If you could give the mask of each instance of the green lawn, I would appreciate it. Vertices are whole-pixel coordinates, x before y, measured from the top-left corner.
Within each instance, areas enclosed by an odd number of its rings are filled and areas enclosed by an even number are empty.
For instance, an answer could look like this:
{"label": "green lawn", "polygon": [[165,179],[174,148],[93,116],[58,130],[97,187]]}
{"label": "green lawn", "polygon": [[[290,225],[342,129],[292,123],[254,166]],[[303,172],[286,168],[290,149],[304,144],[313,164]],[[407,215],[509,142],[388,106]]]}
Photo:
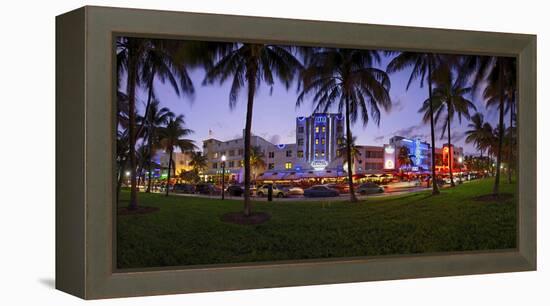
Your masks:
{"label": "green lawn", "polygon": [[[159,207],[159,211],[144,215],[126,215],[118,217],[117,248],[119,268],[129,268],[264,261],[296,259],[382,255],[512,248],[516,247],[516,199],[495,203],[474,201],[471,197],[489,193],[492,186],[492,179],[459,185],[453,189],[444,189],[440,196],[433,197],[427,192],[382,198],[371,198],[358,204],[325,201],[311,202],[254,202],[254,210],[270,212],[272,219],[262,225],[250,226],[228,224],[220,221],[220,216],[226,212],[239,211],[242,207],[242,201],[217,200],[139,193],[139,205]],[[502,181],[502,191],[515,194],[515,184],[510,185]],[[121,206],[127,205],[129,193],[125,190],[121,194]]]}

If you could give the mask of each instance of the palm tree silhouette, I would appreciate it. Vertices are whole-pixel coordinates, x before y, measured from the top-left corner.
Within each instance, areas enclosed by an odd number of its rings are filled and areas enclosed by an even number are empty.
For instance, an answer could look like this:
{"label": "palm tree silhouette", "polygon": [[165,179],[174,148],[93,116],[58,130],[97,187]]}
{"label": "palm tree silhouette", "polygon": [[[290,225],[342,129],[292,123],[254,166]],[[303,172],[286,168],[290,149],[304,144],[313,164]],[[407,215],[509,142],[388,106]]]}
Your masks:
{"label": "palm tree silhouette", "polygon": [[504,114],[506,95],[507,80],[515,79],[516,63],[516,59],[509,57],[481,56],[465,56],[462,61],[460,73],[462,81],[473,77],[473,88],[475,89],[482,84],[493,87],[498,97],[498,103],[499,119],[497,127],[498,132],[494,133],[498,136],[496,151],[496,160],[495,179],[493,187],[493,195],[498,196],[499,192],[500,176],[500,168],[502,160],[502,155],[503,139],[505,134],[504,129]]}
{"label": "palm tree silhouette", "polygon": [[[442,55],[433,53],[400,52],[391,60],[387,67],[388,74],[410,68],[412,69],[406,88],[408,90],[413,81],[418,78],[420,82],[421,89],[426,81],[428,84],[428,94],[430,121],[431,138],[432,174],[432,181],[435,182],[436,175],[435,168],[436,163],[435,144],[434,110],[432,95],[433,79],[441,71],[441,67],[449,62],[449,59]],[[436,195],[440,193],[437,184],[433,183],[432,186],[432,194]],[[389,52],[387,53],[391,54],[394,52]]]}
{"label": "palm tree silhouette", "polygon": [[488,149],[489,145],[489,140],[492,136],[493,130],[492,126],[487,122],[485,122],[483,114],[478,112],[471,117],[468,126],[470,129],[465,132],[466,136],[465,141],[467,143],[473,143],[480,152],[480,158],[484,157],[483,156],[483,152]]}
{"label": "palm tree silhouette", "polygon": [[146,191],[148,193],[150,192],[152,183],[152,168],[153,164],[152,159],[154,155],[154,151],[159,144],[159,137],[158,128],[168,123],[170,119],[175,117],[175,114],[166,107],[160,107],[160,102],[157,100],[153,100],[149,106],[148,117],[142,119],[145,123],[147,127],[146,130],[147,146],[149,154],[147,163],[148,169],[148,185]]}
{"label": "palm tree silhouette", "polygon": [[246,86],[247,90],[247,103],[246,120],[244,132],[244,185],[245,190],[244,197],[244,207],[243,214],[248,217],[251,212],[250,189],[251,163],[250,159],[251,151],[251,128],[255,93],[263,82],[272,88],[275,78],[279,79],[288,89],[297,72],[302,66],[299,60],[293,55],[293,51],[290,47],[266,44],[250,43],[236,43],[231,45],[225,44],[220,44],[219,60],[208,70],[203,83],[211,84],[217,81],[221,84],[231,77],[233,78],[229,96],[229,105],[232,110],[235,106],[241,89]]}
{"label": "palm tree silhouette", "polygon": [[[386,72],[373,66],[380,63],[380,56],[379,51],[343,49],[321,49],[314,50],[308,57],[307,67],[302,74],[303,89],[297,99],[296,105],[300,106],[307,95],[313,94],[314,112],[327,112],[332,107],[336,105],[339,112],[345,111],[346,123],[346,150],[347,160],[352,160],[351,154],[352,150],[351,146],[353,138],[351,130],[351,124],[356,122],[360,114],[364,127],[371,118],[378,126],[380,121],[380,109],[389,110],[391,106],[391,101],[389,93],[390,87],[390,80]],[[358,202],[354,191],[352,171],[352,165],[348,161],[348,182],[350,190],[350,202]]]}
{"label": "palm tree silhouette", "polygon": [[[425,101],[419,112],[424,113],[423,122],[430,120],[431,114],[430,105],[432,105],[435,112],[434,122],[438,122],[443,111],[446,110],[446,116],[442,131],[442,138],[445,133],[445,127],[447,132],[449,151],[452,145],[451,140],[451,123],[456,116],[460,124],[463,117],[470,119],[470,110],[475,110],[476,108],[473,102],[464,97],[472,92],[472,87],[463,87],[462,82],[458,80],[454,81],[452,70],[447,66],[442,69],[439,75],[439,79],[436,80],[436,86],[433,91],[431,104],[429,100]],[[449,157],[449,174],[451,182],[453,188],[455,185],[453,178],[453,159]]]}
{"label": "palm tree silhouette", "polygon": [[173,160],[173,153],[176,148],[179,148],[182,152],[191,151],[197,148],[195,145],[193,140],[183,138],[193,133],[193,130],[184,128],[185,123],[183,114],[178,116],[170,118],[166,126],[166,127],[159,129],[160,143],[161,147],[168,152],[169,161],[168,162],[168,171],[166,189],[165,195],[168,196],[169,192],[170,178]]}

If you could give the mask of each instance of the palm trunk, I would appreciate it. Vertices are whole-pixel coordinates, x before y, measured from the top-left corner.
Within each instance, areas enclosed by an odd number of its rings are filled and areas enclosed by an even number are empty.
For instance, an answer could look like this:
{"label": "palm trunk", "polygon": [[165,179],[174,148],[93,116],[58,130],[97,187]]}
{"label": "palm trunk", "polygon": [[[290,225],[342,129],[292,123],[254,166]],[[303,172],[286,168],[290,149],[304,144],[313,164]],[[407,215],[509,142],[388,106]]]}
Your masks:
{"label": "palm trunk", "polygon": [[124,170],[126,163],[127,159],[126,158],[122,158],[120,162],[120,164],[118,172],[117,181],[116,198],[116,202],[118,205],[119,199],[120,191],[124,174]]}
{"label": "palm trunk", "polygon": [[448,119],[447,130],[448,138],[449,156],[448,154],[449,163],[448,161],[449,167],[449,172],[451,183],[451,187],[455,187],[455,184],[453,178],[453,164],[454,152],[454,148],[452,149],[453,154],[453,158],[451,158],[451,133],[450,129],[451,121],[449,116]]}
{"label": "palm trunk", "polygon": [[512,166],[514,157],[513,156],[513,150],[514,146],[513,141],[513,132],[512,134],[513,120],[514,109],[515,99],[515,93],[512,93],[512,97],[510,102],[510,106],[509,113],[510,111],[509,124],[510,131],[509,134],[508,157],[508,183],[511,184],[512,182]]}
{"label": "palm trunk", "polygon": [[148,165],[148,186],[146,192],[149,193],[151,192],[151,188],[152,184],[151,180],[152,178],[152,167],[153,151],[152,153],[153,147],[152,143],[153,137],[153,132],[154,132],[152,127],[150,127],[148,143],[149,156],[148,157],[149,162]]}
{"label": "palm trunk", "polygon": [[172,158],[173,152],[173,148],[170,148],[169,155],[168,171],[167,176],[167,180],[166,187],[165,196],[168,196],[169,194],[170,182],[171,174]]}
{"label": "palm trunk", "polygon": [[428,67],[428,81],[429,93],[430,115],[431,142],[432,166],[432,195],[436,195],[440,194],[439,188],[438,188],[436,180],[435,159],[436,155],[435,154],[435,141],[434,118],[433,112],[432,91],[432,66],[431,59],[427,59],[429,60]]}
{"label": "palm trunk", "polygon": [[257,66],[253,63],[249,65],[247,73],[248,87],[248,93],[247,108],[245,128],[244,143],[244,207],[243,214],[246,216],[250,216],[251,212],[250,189],[251,179],[250,150],[251,152],[251,128],[253,111],[254,95],[255,95],[256,83]]}
{"label": "palm trunk", "polygon": [[135,53],[137,48],[133,43],[131,47],[128,48],[128,68],[127,85],[129,109],[129,151],[131,183],[131,191],[130,196],[129,209],[136,209],[137,205],[136,166],[135,144],[136,140],[135,126],[136,122],[136,118],[135,101],[136,95],[135,91],[136,87],[137,60],[137,56]]}
{"label": "palm trunk", "polygon": [[499,119],[498,129],[499,133],[497,156],[496,169],[495,180],[493,188],[493,195],[498,197],[499,191],[500,175],[501,171],[500,171],[502,156],[502,148],[504,135],[504,73],[504,69],[503,65],[502,60],[498,60],[497,65],[498,65],[499,73]]}
{"label": "palm trunk", "polygon": [[346,148],[348,175],[348,182],[350,193],[350,202],[356,202],[358,201],[354,191],[353,181],[352,166],[352,154],[351,149],[352,135],[350,125],[351,127],[350,120],[350,105],[348,96],[346,95],[345,99],[346,107],[346,144]]}
{"label": "palm trunk", "polygon": [[142,125],[140,127],[137,134],[140,135],[143,131],[143,129],[147,126],[150,109],[151,101],[152,103],[153,89],[153,84],[156,72],[156,70],[154,66],[153,66],[151,70],[151,77],[148,83],[148,95],[144,113],[144,117],[146,122]]}

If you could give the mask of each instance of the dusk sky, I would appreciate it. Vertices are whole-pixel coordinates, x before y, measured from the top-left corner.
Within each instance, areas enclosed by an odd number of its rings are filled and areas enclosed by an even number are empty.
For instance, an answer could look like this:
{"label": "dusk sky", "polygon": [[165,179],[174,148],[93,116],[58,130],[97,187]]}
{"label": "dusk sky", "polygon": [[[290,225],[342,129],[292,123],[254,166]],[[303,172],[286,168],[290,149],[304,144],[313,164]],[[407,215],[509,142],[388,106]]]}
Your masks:
{"label": "dusk sky", "polygon": [[[212,138],[224,141],[241,137],[245,122],[246,108],[246,87],[242,90],[237,105],[232,111],[229,107],[229,92],[231,80],[223,84],[202,85],[205,73],[203,69],[189,70],[195,89],[194,99],[184,96],[178,97],[170,86],[157,80],[155,84],[155,92],[162,105],[168,107],[176,114],[184,114],[186,121],[186,126],[196,131],[190,138],[196,141],[197,147],[202,148],[202,141],[209,138],[209,130],[212,130]],[[407,91],[406,86],[411,70],[405,70],[398,73],[390,74],[391,86],[392,109],[387,113],[382,111],[379,127],[371,120],[366,127],[359,120],[352,128],[352,134],[357,137],[356,145],[381,145],[388,142],[390,137],[397,135],[408,137],[418,137],[430,143],[429,123],[424,125],[421,120],[422,116],[418,111],[422,103],[427,97],[427,85],[423,88],[419,88],[419,82],[415,81]],[[297,93],[295,84],[288,91],[277,81],[271,94],[268,86],[262,83],[255,97],[252,129],[252,133],[274,143],[295,143],[295,117],[300,116],[308,116],[312,114],[313,106],[308,100],[299,108],[295,107]],[[463,120],[461,125],[456,119],[451,126],[452,142],[463,147],[466,154],[477,153],[471,144],[464,144],[464,133],[467,129],[468,120]],[[478,93],[472,98],[478,109],[484,113],[486,118],[494,127],[497,120],[496,111],[487,111]],[[147,97],[146,92],[138,91],[138,105],[142,114]],[[440,147],[447,139],[440,139],[441,127],[439,124],[436,128],[436,147]],[[391,57],[384,57],[379,68],[385,69]],[[336,106],[332,111],[336,113]]]}

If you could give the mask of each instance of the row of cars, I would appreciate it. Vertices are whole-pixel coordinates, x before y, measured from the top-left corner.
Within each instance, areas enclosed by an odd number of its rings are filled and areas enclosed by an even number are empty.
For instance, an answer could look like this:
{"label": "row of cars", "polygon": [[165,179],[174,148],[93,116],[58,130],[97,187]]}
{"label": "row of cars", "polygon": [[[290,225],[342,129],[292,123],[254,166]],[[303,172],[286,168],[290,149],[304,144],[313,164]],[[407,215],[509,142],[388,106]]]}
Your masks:
{"label": "row of cars", "polygon": [[[305,189],[297,186],[291,186],[275,184],[265,184],[257,186],[251,186],[251,195],[259,197],[264,197],[268,195],[270,187],[273,197],[281,198],[297,196],[314,197],[333,197],[342,194],[349,193],[349,186],[346,184],[329,184],[315,185]],[[221,188],[209,183],[202,183],[197,185],[187,184],[176,184],[171,187],[171,191],[176,193],[193,194],[218,195],[221,194]],[[384,192],[384,188],[371,182],[356,185],[355,191],[359,194],[364,195]],[[232,196],[242,196],[244,193],[244,186],[235,184],[229,186],[225,189],[225,193]]]}

